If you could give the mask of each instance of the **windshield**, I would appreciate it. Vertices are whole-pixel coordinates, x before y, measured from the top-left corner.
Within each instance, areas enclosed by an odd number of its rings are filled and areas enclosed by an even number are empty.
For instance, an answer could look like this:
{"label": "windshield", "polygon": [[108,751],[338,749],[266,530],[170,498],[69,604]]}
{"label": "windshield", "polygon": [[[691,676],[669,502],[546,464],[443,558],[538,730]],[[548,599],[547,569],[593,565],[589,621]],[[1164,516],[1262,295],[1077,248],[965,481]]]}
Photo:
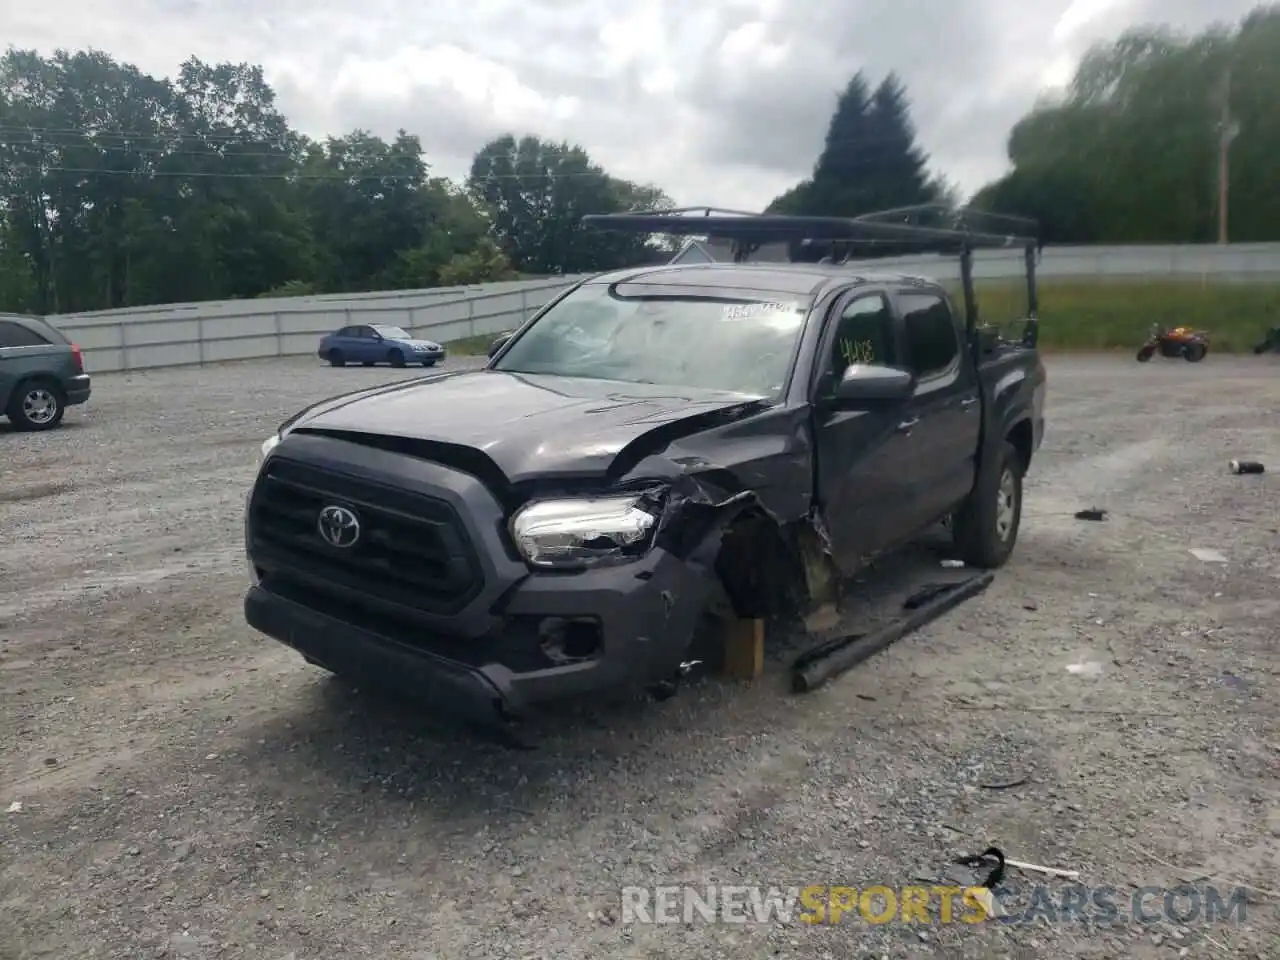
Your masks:
{"label": "windshield", "polygon": [[686,289],[660,295],[622,296],[604,284],[585,284],[552,307],[512,345],[494,368],[498,370],[729,391],[777,400],[784,386],[797,338],[803,324],[808,303],[737,291],[731,300],[692,295]]}
{"label": "windshield", "polygon": [[385,339],[410,340],[414,338],[402,328],[395,326],[391,326],[379,324],[374,324],[373,329]]}

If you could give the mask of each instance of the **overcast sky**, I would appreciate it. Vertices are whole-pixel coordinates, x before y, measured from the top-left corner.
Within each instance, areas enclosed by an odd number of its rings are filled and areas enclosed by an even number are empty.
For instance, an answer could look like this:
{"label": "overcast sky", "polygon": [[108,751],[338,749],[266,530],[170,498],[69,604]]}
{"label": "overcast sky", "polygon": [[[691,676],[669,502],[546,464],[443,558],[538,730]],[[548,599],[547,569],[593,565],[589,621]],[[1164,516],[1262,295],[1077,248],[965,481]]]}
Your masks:
{"label": "overcast sky", "polygon": [[462,177],[475,150],[494,134],[527,132],[578,142],[615,175],[658,184],[680,202],[757,210],[812,169],[838,91],[859,67],[875,78],[895,69],[907,84],[920,139],[934,166],[969,192],[1004,170],[1006,133],[1044,87],[1065,82],[1085,48],[1132,25],[1159,21],[1195,30],[1214,20],[1237,21],[1254,3],[1241,0],[495,0],[43,0],[0,0],[4,42],[50,54],[54,48],[98,48],[155,74],[171,74],[186,56],[262,63],[292,124],[310,135],[346,132],[358,125],[389,136],[400,126],[420,136],[436,173]]}

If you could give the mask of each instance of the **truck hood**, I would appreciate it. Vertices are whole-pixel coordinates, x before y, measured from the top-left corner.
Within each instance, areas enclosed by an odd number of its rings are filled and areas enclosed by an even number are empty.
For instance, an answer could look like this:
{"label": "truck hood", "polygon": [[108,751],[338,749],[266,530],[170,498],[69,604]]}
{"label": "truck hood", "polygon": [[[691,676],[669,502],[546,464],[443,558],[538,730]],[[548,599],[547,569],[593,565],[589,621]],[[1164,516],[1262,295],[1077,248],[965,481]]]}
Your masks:
{"label": "truck hood", "polygon": [[291,430],[401,438],[426,444],[423,456],[430,458],[429,443],[473,448],[487,455],[511,483],[558,476],[604,475],[625,449],[640,457],[657,452],[682,435],[755,413],[766,405],[760,398],[729,392],[481,370],[412,381],[329,401],[309,411],[291,425]]}

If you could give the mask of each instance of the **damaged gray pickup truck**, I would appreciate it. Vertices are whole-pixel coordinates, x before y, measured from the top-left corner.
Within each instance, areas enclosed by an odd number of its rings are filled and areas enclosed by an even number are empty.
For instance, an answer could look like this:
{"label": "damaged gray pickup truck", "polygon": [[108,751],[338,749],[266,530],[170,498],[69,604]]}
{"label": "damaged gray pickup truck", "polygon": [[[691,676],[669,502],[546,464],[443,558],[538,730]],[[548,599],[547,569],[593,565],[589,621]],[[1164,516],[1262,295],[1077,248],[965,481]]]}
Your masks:
{"label": "damaged gray pickup truck", "polygon": [[[937,282],[840,263],[711,263],[630,269],[595,277],[570,288],[494,347],[484,369],[438,373],[332,398],[296,414],[263,445],[262,463],[247,501],[246,546],[252,581],[243,607],[250,626],[296,649],[310,662],[368,685],[395,688],[455,717],[486,724],[505,722],[532,704],[619,687],[667,684],[688,662],[715,658],[706,625],[718,616],[762,617],[803,607],[820,575],[848,575],[937,522],[950,518],[958,555],[971,564],[998,568],[1013,551],[1021,516],[1022,482],[1043,436],[1045,379],[1031,319],[1024,340],[1008,341],[977,327],[971,280],[972,247],[1022,242],[958,229],[933,229],[923,240],[958,242],[966,307],[961,313]],[[697,229],[735,237],[789,230],[828,239],[868,234],[920,241],[920,235],[880,222],[761,217],[753,222],[709,216]],[[1027,246],[1029,316],[1035,317],[1034,250]],[[606,217],[601,227],[634,228]]]}

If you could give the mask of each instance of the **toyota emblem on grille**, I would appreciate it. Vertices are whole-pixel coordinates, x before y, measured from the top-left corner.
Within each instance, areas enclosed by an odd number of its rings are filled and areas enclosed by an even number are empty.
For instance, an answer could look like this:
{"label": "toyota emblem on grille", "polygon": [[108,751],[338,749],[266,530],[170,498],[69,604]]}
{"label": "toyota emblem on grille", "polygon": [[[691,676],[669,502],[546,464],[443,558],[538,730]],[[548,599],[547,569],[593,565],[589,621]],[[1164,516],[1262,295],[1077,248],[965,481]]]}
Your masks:
{"label": "toyota emblem on grille", "polygon": [[351,510],[337,505],[323,507],[319,515],[317,524],[320,535],[327,543],[336,548],[348,548],[354,545],[360,537],[361,530],[359,520]]}

